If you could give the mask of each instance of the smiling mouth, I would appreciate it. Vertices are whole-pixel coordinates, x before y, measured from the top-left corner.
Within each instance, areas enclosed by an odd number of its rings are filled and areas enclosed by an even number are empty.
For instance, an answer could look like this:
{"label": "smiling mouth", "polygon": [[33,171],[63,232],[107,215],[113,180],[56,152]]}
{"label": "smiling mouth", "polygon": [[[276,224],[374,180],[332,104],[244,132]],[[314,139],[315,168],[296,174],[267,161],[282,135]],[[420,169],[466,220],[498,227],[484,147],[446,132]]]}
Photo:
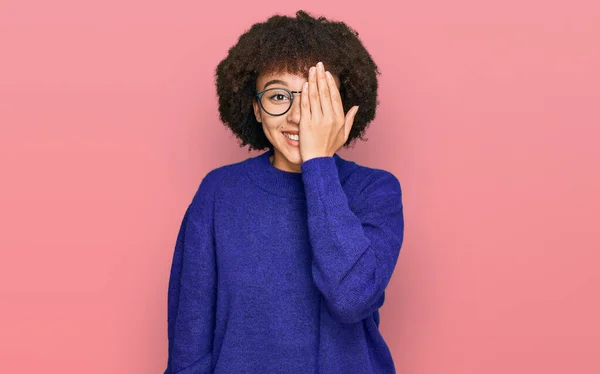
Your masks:
{"label": "smiling mouth", "polygon": [[298,134],[294,134],[283,132],[283,135],[287,137],[289,139],[293,141],[299,141],[299,136]]}

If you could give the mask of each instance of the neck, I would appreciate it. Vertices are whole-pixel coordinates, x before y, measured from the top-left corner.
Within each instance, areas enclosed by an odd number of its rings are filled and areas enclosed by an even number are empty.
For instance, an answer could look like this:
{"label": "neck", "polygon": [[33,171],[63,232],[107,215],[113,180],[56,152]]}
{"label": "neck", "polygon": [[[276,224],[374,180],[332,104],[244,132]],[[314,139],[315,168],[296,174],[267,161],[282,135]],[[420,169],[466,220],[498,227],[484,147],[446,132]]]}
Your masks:
{"label": "neck", "polygon": [[275,151],[269,158],[271,165],[276,168],[288,172],[301,173],[300,165],[292,164],[286,160],[284,156],[277,151]]}

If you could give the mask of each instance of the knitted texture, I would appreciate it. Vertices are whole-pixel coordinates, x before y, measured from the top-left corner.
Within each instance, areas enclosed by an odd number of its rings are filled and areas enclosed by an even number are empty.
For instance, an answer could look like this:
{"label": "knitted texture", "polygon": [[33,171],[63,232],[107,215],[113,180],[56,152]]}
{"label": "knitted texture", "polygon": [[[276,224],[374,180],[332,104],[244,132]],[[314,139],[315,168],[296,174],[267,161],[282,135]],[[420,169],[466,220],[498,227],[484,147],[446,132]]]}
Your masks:
{"label": "knitted texture", "polygon": [[395,373],[394,363],[387,345],[379,331],[379,308],[384,304],[384,292],[397,261],[404,237],[404,223],[401,188],[398,179],[390,172],[358,165],[339,156],[313,158],[301,164],[301,173],[281,171],[268,162],[273,149],[258,156],[212,170],[203,179],[184,215],[176,241],[170,274],[168,294],[168,362],[165,374],[236,373],[333,373]]}

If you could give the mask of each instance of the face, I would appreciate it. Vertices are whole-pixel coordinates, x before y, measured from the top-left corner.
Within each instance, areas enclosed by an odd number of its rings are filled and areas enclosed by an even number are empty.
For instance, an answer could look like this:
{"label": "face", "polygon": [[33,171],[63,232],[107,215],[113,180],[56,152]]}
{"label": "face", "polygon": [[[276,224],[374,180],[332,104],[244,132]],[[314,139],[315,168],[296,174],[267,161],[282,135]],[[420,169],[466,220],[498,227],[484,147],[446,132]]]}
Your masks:
{"label": "face", "polygon": [[[301,93],[294,93],[294,96],[291,108],[284,114],[279,116],[273,116],[263,110],[256,98],[253,102],[254,113],[258,122],[262,124],[263,130],[267,138],[274,147],[274,166],[281,170],[293,172],[301,172],[300,166],[302,162],[299,146],[299,142],[303,139],[295,140],[290,139],[284,134],[298,134],[301,115],[300,105],[301,99]],[[268,88],[284,88],[290,91],[295,91],[300,92],[304,83],[308,77],[308,72],[304,75],[299,75],[287,73],[278,73],[265,75],[260,73],[256,83],[256,92],[261,92]],[[339,78],[333,75],[339,90],[340,85]],[[267,92],[262,100],[266,101],[269,93]]]}

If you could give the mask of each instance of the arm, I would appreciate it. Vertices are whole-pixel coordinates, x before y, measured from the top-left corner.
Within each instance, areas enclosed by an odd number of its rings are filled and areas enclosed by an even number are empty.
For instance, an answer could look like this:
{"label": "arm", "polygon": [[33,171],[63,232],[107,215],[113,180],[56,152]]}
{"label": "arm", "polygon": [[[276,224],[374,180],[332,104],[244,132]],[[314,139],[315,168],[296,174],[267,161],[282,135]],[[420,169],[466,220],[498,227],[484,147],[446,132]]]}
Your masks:
{"label": "arm", "polygon": [[201,184],[192,202],[185,212],[177,238],[171,268],[168,292],[168,362],[165,374],[196,374],[211,373],[212,365],[212,347],[214,324],[216,289],[216,275],[213,239],[213,192],[206,177]]}
{"label": "arm", "polygon": [[388,284],[399,255],[404,233],[404,225],[401,187],[395,176],[388,172],[378,170],[367,177],[366,186],[360,193],[354,212],[350,209],[347,198],[339,180],[334,157],[317,157],[302,163],[302,170],[306,196],[310,242],[313,250],[312,274],[316,285],[323,295],[332,316],[342,323],[353,323],[358,322],[370,315],[383,305],[385,288]]}

